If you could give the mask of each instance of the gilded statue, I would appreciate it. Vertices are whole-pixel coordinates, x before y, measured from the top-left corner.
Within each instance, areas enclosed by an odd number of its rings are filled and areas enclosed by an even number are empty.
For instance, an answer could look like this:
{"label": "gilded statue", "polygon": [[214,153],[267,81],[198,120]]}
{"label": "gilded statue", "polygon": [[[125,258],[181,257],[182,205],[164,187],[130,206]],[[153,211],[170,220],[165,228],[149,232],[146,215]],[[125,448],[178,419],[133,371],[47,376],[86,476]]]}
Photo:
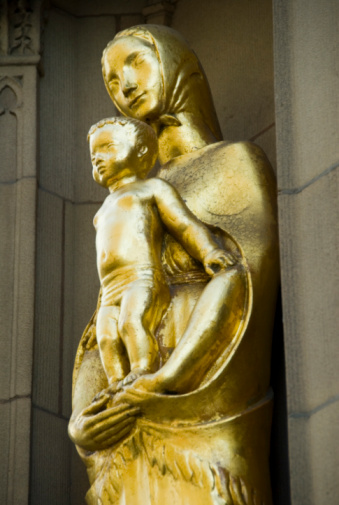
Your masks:
{"label": "gilded statue", "polygon": [[[89,505],[220,505],[272,505],[268,463],[272,400],[269,384],[271,342],[276,295],[279,278],[275,180],[269,162],[260,148],[249,142],[223,142],[206,76],[196,56],[179,33],[165,26],[141,25],[119,32],[103,51],[102,66],[105,85],[114,104],[123,117],[102,120],[90,129],[89,138],[94,180],[109,189],[109,194],[94,219],[96,230],[97,263],[101,286],[97,309],[82,335],[76,357],[73,378],[73,411],[68,431],[87,467],[90,485],[86,498]],[[150,172],[157,156],[161,165],[156,174]]]}

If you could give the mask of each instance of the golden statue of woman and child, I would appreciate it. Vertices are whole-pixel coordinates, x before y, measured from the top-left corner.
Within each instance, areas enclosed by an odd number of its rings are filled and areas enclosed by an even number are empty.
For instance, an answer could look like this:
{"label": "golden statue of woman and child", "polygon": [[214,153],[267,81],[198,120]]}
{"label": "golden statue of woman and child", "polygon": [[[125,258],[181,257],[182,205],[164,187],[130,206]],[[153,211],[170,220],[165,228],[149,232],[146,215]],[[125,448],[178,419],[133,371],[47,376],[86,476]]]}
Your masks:
{"label": "golden statue of woman and child", "polygon": [[[86,498],[89,505],[272,505],[268,464],[272,400],[269,384],[270,368],[270,347],[279,274],[275,182],[269,162],[260,148],[248,142],[223,142],[206,76],[196,56],[178,32],[163,26],[145,25],[131,28],[117,34],[104,51],[102,61],[103,75],[108,93],[122,116],[102,120],[91,127],[88,137],[95,181],[110,191],[95,217],[97,265],[101,286],[97,308],[80,341],[73,373],[73,412],[69,426],[69,433],[87,467],[90,485]],[[154,178],[149,175],[158,157],[161,167]]]}

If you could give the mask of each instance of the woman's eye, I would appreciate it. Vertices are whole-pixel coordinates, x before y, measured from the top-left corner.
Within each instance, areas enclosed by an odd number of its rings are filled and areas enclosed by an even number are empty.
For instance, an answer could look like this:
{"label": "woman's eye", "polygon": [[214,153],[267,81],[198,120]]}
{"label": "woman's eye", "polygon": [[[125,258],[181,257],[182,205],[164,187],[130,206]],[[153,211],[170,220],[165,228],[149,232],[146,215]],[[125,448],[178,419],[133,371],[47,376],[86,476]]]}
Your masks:
{"label": "woman's eye", "polygon": [[145,60],[145,57],[143,55],[139,55],[134,61],[134,65],[137,66],[141,65]]}

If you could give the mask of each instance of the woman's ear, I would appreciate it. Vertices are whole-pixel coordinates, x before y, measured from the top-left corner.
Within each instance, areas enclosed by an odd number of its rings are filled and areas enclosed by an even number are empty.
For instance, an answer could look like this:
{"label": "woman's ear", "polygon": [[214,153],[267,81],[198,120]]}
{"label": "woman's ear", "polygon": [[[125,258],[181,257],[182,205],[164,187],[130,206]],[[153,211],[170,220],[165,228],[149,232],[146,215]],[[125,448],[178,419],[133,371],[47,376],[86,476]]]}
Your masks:
{"label": "woman's ear", "polygon": [[145,145],[141,146],[138,150],[138,152],[137,156],[140,157],[144,156],[148,151],[148,147]]}

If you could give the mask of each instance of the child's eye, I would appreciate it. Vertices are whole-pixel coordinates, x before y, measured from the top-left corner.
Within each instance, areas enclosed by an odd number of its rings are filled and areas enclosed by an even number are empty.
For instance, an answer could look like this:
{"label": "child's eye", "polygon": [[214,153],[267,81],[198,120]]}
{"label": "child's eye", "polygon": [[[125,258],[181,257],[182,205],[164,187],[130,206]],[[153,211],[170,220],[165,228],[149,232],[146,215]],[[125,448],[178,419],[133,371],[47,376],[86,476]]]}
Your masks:
{"label": "child's eye", "polygon": [[110,89],[119,86],[119,82],[117,78],[112,79],[110,82],[109,80],[109,85]]}

